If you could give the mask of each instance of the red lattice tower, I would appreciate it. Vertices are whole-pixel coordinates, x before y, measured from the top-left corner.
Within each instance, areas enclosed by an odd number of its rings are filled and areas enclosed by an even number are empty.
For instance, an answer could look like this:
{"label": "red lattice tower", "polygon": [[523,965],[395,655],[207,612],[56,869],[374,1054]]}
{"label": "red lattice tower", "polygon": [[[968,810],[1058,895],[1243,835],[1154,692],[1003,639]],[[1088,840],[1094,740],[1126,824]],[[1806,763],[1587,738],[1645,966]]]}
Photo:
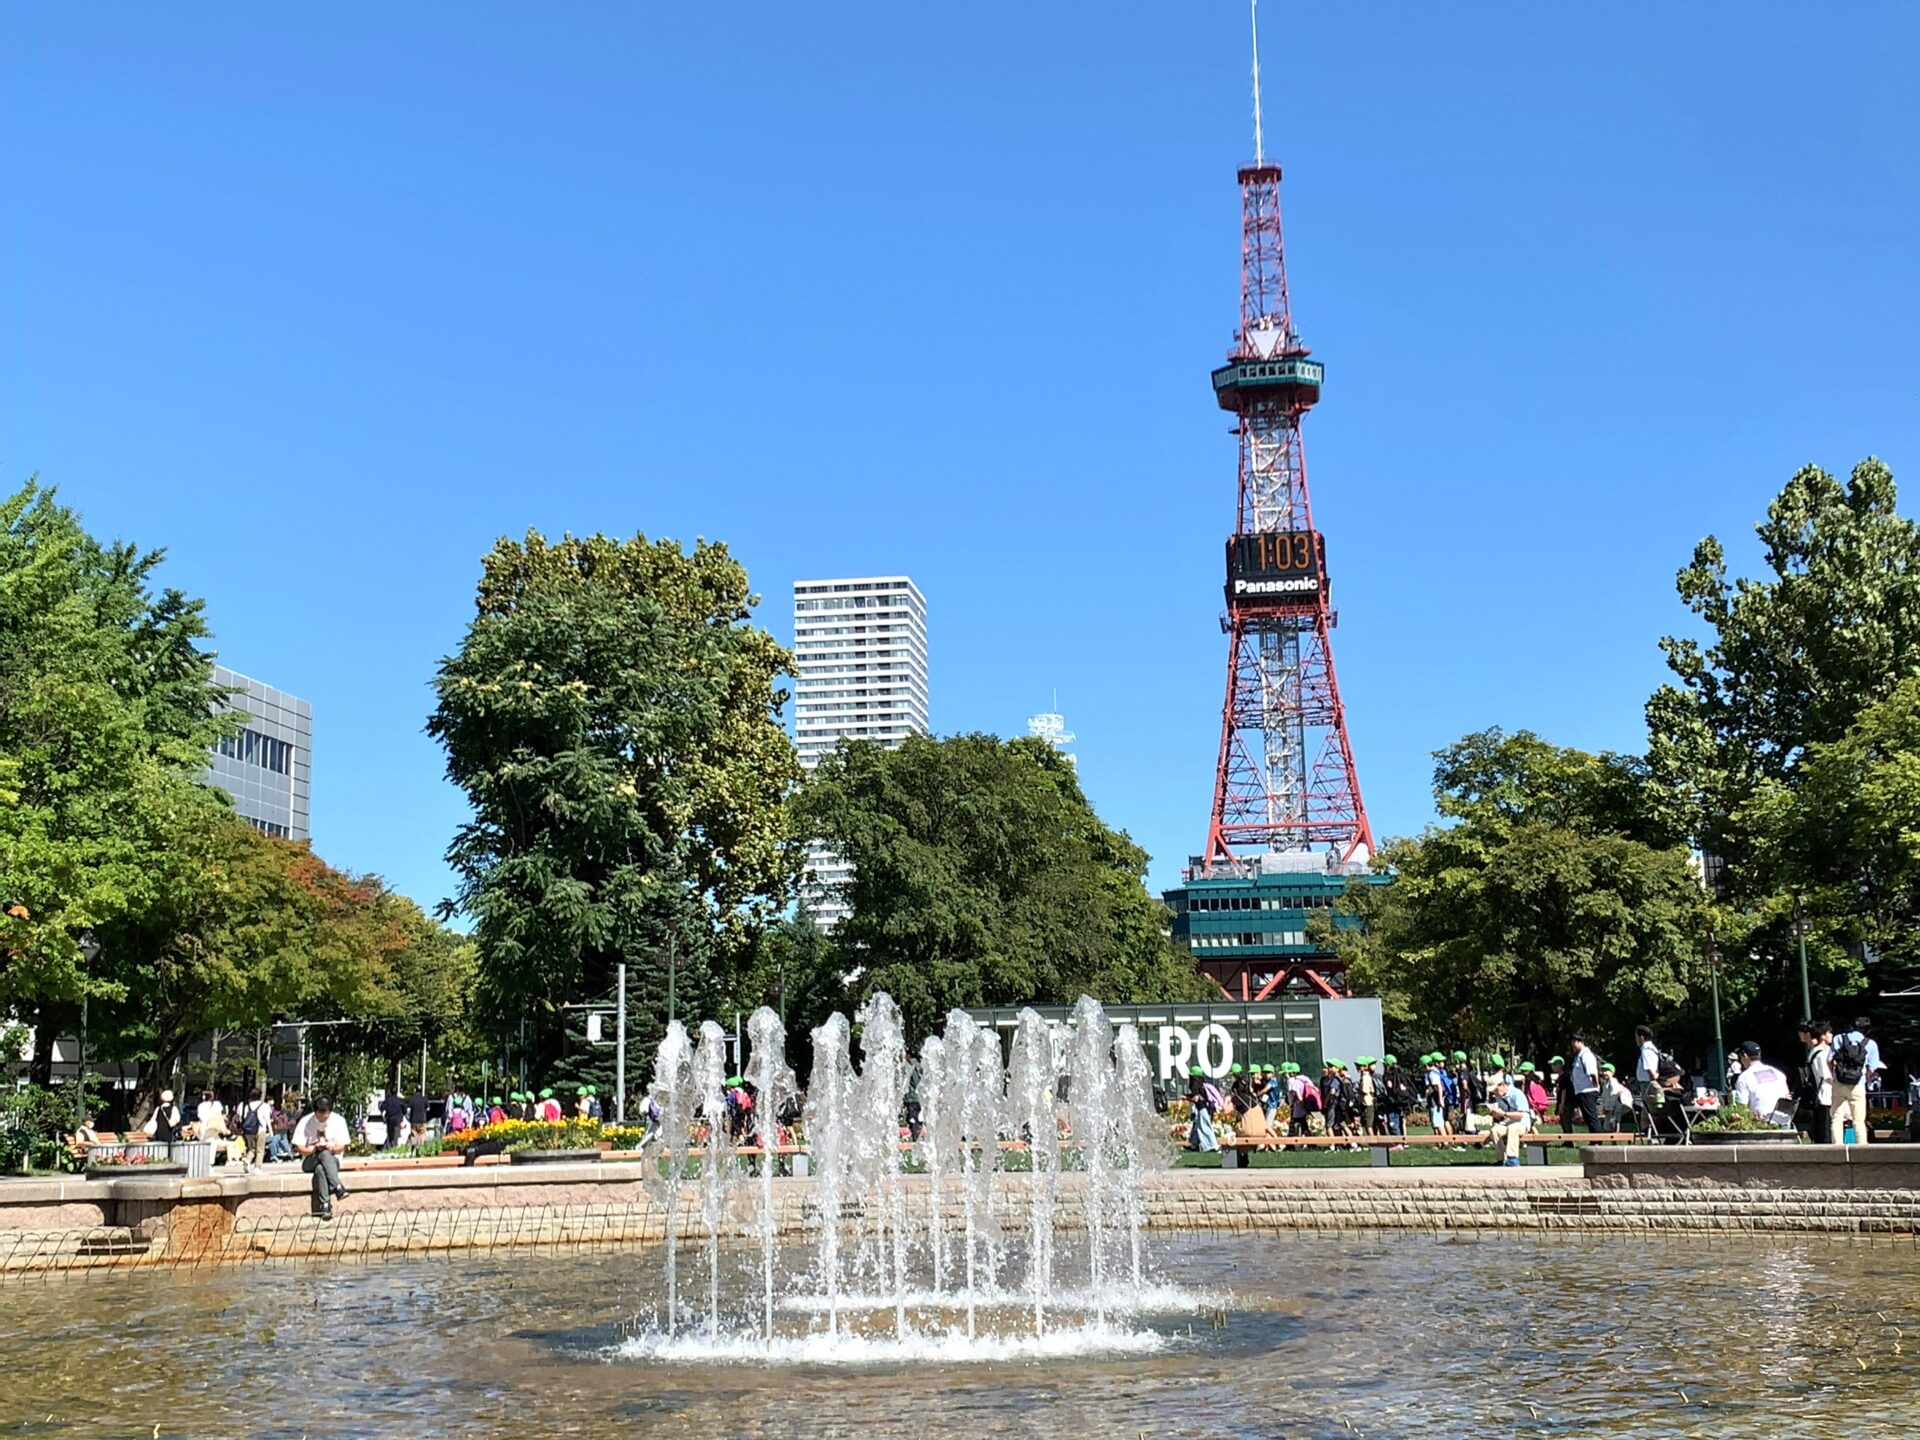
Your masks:
{"label": "red lattice tower", "polygon": [[[1330,851],[1334,866],[1364,861],[1373,848],[1334,668],[1330,634],[1338,618],[1331,605],[1324,539],[1313,524],[1301,432],[1303,414],[1319,399],[1324,370],[1298,338],[1291,316],[1279,203],[1281,168],[1262,160],[1239,171],[1243,210],[1240,324],[1229,363],[1212,372],[1217,401],[1236,416],[1239,453],[1237,525],[1227,545],[1226,611],[1221,623],[1229,638],[1226,696],[1209,834],[1198,875],[1256,874],[1268,853]],[[1283,868],[1301,868],[1298,854],[1288,856]]]}

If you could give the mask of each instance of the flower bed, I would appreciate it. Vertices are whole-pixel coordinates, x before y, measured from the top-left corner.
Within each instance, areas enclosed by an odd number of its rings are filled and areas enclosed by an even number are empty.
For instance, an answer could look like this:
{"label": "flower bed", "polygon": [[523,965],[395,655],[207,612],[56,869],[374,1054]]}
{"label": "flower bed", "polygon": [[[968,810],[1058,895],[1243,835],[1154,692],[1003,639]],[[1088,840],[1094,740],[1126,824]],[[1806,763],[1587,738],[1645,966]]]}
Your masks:
{"label": "flower bed", "polygon": [[159,1157],[135,1155],[105,1156],[88,1164],[84,1173],[86,1179],[135,1178],[157,1178],[186,1176],[188,1168],[184,1162]]}
{"label": "flower bed", "polygon": [[1742,1105],[1733,1103],[1721,1107],[1707,1118],[1696,1121],[1692,1128],[1693,1139],[1700,1144],[1745,1144],[1798,1143],[1799,1137],[1795,1130],[1781,1128]]}
{"label": "flower bed", "polygon": [[643,1127],[607,1125],[597,1121],[574,1119],[556,1123],[510,1120],[454,1132],[441,1140],[442,1150],[463,1151],[475,1142],[502,1141],[511,1149],[529,1148],[551,1150],[629,1150],[637,1148],[644,1133]]}

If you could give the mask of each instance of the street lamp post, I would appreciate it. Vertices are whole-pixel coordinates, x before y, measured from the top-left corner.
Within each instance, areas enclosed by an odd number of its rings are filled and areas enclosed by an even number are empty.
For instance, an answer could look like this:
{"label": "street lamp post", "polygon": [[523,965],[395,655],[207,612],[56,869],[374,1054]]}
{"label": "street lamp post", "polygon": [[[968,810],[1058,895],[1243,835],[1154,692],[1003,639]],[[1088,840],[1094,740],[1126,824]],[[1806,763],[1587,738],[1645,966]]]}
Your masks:
{"label": "street lamp post", "polygon": [[1710,930],[1704,953],[1710,976],[1714,1023],[1714,1062],[1719,1076],[1724,1084],[1726,1053],[1723,1036],[1721,1004],[1718,977],[1722,954],[1717,944],[1717,932]]}
{"label": "street lamp post", "polygon": [[1800,893],[1796,890],[1793,897],[1793,928],[1798,944],[1799,975],[1802,1000],[1802,1019],[1813,1018],[1808,973],[1806,938],[1810,927],[1803,907]]}

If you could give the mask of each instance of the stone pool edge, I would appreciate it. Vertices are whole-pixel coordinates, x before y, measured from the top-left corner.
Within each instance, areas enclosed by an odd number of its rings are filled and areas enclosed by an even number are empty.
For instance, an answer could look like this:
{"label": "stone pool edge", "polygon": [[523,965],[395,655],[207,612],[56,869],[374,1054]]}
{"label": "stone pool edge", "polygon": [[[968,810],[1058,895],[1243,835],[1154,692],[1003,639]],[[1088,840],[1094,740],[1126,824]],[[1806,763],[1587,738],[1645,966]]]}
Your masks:
{"label": "stone pool edge", "polygon": [[[1783,1232],[1920,1237],[1920,1145],[1864,1147],[1608,1147],[1583,1150],[1581,1167],[1374,1169],[1173,1170],[1154,1176],[1142,1195],[1147,1229],[1231,1232],[1394,1231]],[[294,1169],[200,1179],[0,1181],[0,1275],[325,1256],[414,1254],[516,1247],[576,1248],[662,1239],[665,1209],[635,1170],[589,1162],[538,1167],[348,1172],[352,1193],[329,1223],[307,1217],[308,1178]],[[811,1180],[779,1179],[775,1183],[777,1228],[790,1234],[820,1223]],[[1060,1179],[1057,1223],[1074,1230],[1085,1226],[1081,1175]],[[997,1180],[997,1206],[1009,1222],[1026,1212],[1027,1176],[1006,1174]],[[910,1176],[909,1206],[925,1216],[929,1182]],[[942,1208],[959,1204],[950,1186]]]}

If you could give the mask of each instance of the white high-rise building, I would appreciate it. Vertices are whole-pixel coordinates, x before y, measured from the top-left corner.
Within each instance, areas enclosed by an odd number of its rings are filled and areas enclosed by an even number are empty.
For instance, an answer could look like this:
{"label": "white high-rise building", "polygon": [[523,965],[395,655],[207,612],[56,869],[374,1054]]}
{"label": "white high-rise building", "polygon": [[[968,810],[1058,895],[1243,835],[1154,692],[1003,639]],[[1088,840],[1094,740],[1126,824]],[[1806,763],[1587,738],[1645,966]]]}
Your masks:
{"label": "white high-rise building", "polygon": [[[917,586],[906,576],[797,580],[794,585],[794,626],[797,681],[794,708],[796,742],[800,763],[809,771],[843,738],[872,740],[892,750],[909,734],[929,731],[926,601]],[[851,868],[829,849],[814,845],[808,855],[813,878],[803,892],[820,925],[831,927],[848,912],[839,895]]]}

